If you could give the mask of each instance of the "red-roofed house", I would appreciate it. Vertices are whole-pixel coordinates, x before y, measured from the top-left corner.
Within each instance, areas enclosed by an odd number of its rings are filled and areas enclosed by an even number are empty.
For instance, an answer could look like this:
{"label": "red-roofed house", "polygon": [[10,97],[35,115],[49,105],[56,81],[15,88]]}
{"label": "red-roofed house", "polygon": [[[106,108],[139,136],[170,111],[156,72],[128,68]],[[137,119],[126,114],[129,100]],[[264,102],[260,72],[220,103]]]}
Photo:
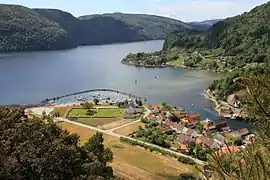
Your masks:
{"label": "red-roofed house", "polygon": [[189,153],[189,150],[186,144],[180,144],[178,150],[182,153]]}

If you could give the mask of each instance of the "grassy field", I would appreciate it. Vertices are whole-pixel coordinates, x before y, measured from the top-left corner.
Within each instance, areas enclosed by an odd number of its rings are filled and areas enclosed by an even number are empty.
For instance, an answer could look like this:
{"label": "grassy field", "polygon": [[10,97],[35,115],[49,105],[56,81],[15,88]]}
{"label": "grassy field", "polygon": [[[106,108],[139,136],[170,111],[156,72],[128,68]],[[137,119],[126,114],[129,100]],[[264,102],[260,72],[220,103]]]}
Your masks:
{"label": "grassy field", "polygon": [[[108,135],[104,135],[104,142],[105,146],[110,148],[113,152],[113,157],[114,159],[111,165],[114,169],[114,173],[118,176],[128,180],[137,180],[141,179],[154,180],[170,180],[177,179],[178,174],[189,172],[193,172],[198,173],[196,169],[192,166],[180,163],[176,160],[151,152],[139,147],[134,147],[124,143],[121,143],[118,138],[113,137]],[[95,132],[86,128],[67,123],[59,123],[60,126],[66,129],[72,133],[76,133],[80,136],[80,140],[83,142],[87,141]]]}
{"label": "grassy field", "polygon": [[69,112],[68,117],[93,117],[91,118],[100,117],[104,118],[109,117],[123,117],[124,113],[124,110],[120,108],[97,109],[92,109],[92,112],[90,113],[85,110],[86,109],[80,108],[74,108]]}
{"label": "grassy field", "polygon": [[144,127],[145,124],[141,122],[137,122],[139,123],[132,124],[128,126],[115,130],[116,133],[123,135],[128,135],[134,132],[138,131],[139,127],[140,126]]}
{"label": "grassy field", "polygon": [[77,122],[78,122],[88,125],[98,127],[96,126],[100,126],[110,123],[115,122],[120,120],[120,118],[78,118]]}
{"label": "grassy field", "polygon": [[69,107],[55,107],[53,111],[51,112],[52,114],[56,112],[59,112],[60,113],[60,117],[66,117],[66,116],[68,112],[71,108]]}
{"label": "grassy field", "polygon": [[171,61],[167,64],[172,65],[176,66],[174,65],[180,65],[180,66],[184,65],[184,61],[186,57],[184,56],[179,55],[179,58],[178,59],[174,61]]}

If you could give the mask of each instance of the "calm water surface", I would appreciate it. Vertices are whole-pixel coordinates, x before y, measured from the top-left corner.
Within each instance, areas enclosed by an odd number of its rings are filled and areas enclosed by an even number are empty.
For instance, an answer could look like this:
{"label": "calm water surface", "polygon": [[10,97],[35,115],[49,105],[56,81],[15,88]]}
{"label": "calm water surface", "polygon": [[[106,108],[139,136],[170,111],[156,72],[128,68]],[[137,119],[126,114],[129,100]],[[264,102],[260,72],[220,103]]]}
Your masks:
{"label": "calm water surface", "polygon": [[[149,41],[147,42],[140,42],[134,43],[79,47],[75,49],[61,51],[39,52],[15,53],[8,53],[0,54],[0,85],[0,104],[29,103],[37,103],[46,97],[56,96],[68,93],[97,88],[110,88],[133,93],[140,96],[147,97],[149,103],[158,103],[162,101],[166,101],[176,106],[181,106],[192,112],[200,112],[203,118],[217,119],[217,115],[213,109],[211,102],[203,98],[200,94],[213,80],[219,78],[216,74],[208,72],[171,68],[142,68],[120,64],[121,60],[129,53],[144,52],[151,52],[159,50],[162,48],[163,41]],[[137,80],[138,84],[134,84],[135,80]],[[195,106],[193,109],[192,104]]]}

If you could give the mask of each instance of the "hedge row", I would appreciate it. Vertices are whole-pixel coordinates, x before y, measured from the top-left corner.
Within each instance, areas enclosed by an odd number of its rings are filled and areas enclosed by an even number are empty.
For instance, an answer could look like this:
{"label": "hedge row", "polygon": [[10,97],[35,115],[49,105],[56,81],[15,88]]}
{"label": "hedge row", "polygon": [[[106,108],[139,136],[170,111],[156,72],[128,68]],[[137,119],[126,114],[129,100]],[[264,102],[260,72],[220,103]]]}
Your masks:
{"label": "hedge row", "polygon": [[195,161],[190,158],[179,155],[176,154],[156,147],[150,146],[144,143],[136,141],[137,140],[133,140],[126,137],[121,137],[120,140],[121,141],[129,144],[135,146],[140,146],[146,149],[148,149],[152,152],[153,151],[159,152],[163,155],[167,155],[171,157],[177,158],[179,162],[186,164],[194,165],[195,163]]}

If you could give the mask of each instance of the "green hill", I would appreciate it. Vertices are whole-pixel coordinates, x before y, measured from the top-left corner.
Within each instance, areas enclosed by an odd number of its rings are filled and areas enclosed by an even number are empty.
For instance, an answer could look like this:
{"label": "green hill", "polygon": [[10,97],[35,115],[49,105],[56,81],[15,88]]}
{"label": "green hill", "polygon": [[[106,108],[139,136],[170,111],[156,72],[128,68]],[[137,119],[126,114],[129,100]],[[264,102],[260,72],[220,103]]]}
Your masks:
{"label": "green hill", "polygon": [[163,39],[165,38],[167,34],[171,33],[177,30],[185,28],[185,29],[189,29],[193,28],[192,26],[181,21],[169,18],[151,15],[141,14],[133,14],[115,13],[111,13],[113,14],[92,15],[78,17],[83,20],[87,20],[91,19],[95,17],[111,17],[115,19],[115,20],[119,20],[130,26],[130,28],[138,32],[141,36],[146,38],[147,39]]}
{"label": "green hill", "polygon": [[37,50],[41,50],[62,49],[69,48],[77,46],[71,42],[69,35],[60,25],[55,22],[51,21],[34,11],[28,8],[22,6],[12,5],[0,5],[0,52],[7,51]]}
{"label": "green hill", "polygon": [[261,63],[269,61],[269,53],[268,51],[270,43],[270,2],[257,7],[247,13],[223,20],[213,25],[213,27],[204,33],[200,32],[196,34],[192,31],[183,32],[182,30],[169,35],[166,39],[164,46],[165,49],[176,47],[195,50],[201,53],[204,58],[213,61],[221,62],[227,66],[241,68],[247,63]]}
{"label": "green hill", "polygon": [[191,26],[179,21],[167,18],[149,15],[121,14],[120,13],[100,15],[93,15],[76,18],[70,13],[55,9],[30,9],[26,7],[15,5],[0,5],[0,52],[11,51],[49,50],[62,49],[76,47],[80,45],[90,45],[105,44],[121,42],[128,42],[148,40],[159,39],[164,39],[167,34],[179,29],[188,28],[192,28]]}

